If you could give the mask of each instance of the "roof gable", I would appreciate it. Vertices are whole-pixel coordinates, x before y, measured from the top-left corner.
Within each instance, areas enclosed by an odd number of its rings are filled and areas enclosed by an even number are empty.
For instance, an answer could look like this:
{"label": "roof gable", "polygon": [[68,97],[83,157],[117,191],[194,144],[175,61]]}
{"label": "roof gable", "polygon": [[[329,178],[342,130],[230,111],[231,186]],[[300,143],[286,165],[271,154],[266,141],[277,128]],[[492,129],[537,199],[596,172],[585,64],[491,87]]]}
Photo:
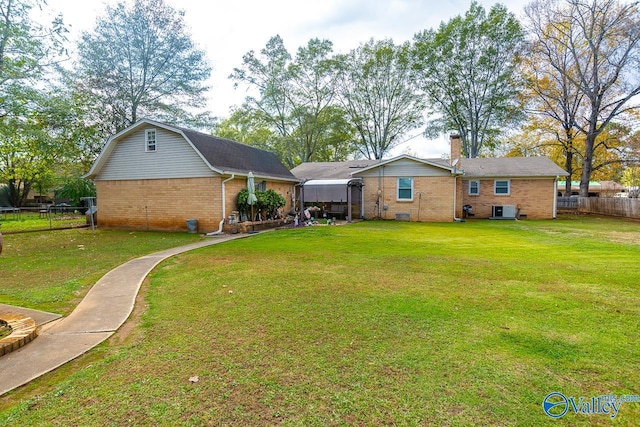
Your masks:
{"label": "roof gable", "polygon": [[419,166],[426,166],[452,173],[460,172],[456,168],[451,166],[445,160],[425,159],[418,158],[404,154],[393,158],[380,160],[373,164],[352,173],[353,175],[360,174],[382,167],[386,167],[395,163],[408,162],[413,163]]}
{"label": "roof gable", "polygon": [[298,181],[293,175],[279,160],[273,153],[233,141],[225,139],[147,119],[139,121],[110,138],[87,174],[87,178],[94,178],[98,175],[119,142],[142,127],[152,126],[164,129],[181,135],[212,171],[222,174],[234,173],[240,175],[247,175],[251,170],[257,178],[270,178],[291,181]]}

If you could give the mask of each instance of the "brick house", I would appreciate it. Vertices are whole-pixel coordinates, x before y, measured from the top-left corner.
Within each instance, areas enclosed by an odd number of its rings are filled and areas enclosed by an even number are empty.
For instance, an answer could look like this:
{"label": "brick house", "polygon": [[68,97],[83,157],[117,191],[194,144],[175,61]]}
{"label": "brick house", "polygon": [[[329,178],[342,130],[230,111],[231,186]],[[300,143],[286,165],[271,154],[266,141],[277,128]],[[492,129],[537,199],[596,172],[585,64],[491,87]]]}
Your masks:
{"label": "brick house", "polygon": [[321,185],[324,180],[359,182],[360,192],[359,205],[353,203],[359,199],[353,194],[348,202],[353,205],[354,217],[390,219],[438,222],[453,221],[471,214],[476,218],[508,218],[523,217],[539,219],[556,218],[557,179],[568,174],[546,157],[481,158],[471,159],[461,158],[460,139],[455,135],[451,140],[451,161],[439,159],[421,159],[406,155],[384,160],[361,160],[342,162],[316,163],[304,163],[293,169],[292,173],[303,182],[300,198],[305,202],[333,206],[337,200],[309,200],[304,193],[305,185]]}
{"label": "brick house", "polygon": [[85,177],[95,181],[97,192],[98,220],[101,227],[162,230],[187,230],[187,219],[196,219],[199,232],[214,232],[222,229],[223,221],[236,207],[237,193],[247,187],[247,176],[250,171],[254,174],[257,189],[265,190],[272,189],[284,197],[287,202],[286,211],[291,208],[294,186],[299,182],[273,153],[228,140],[146,119],[143,119],[111,137]]}

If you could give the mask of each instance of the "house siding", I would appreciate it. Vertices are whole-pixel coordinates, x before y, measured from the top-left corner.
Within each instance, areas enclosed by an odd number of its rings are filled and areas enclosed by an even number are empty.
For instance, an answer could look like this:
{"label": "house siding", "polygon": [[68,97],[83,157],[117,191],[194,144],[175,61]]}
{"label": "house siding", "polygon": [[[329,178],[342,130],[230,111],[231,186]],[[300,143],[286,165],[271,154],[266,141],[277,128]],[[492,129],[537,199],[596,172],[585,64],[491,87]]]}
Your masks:
{"label": "house siding", "polygon": [[[462,181],[463,204],[467,204],[472,206],[475,218],[488,218],[492,216],[492,205],[514,205],[520,208],[520,214],[526,215],[528,219],[550,219],[554,217],[555,179],[532,179],[502,178],[480,179],[469,178]],[[494,195],[494,182],[496,180],[510,180],[510,195]],[[480,195],[468,195],[468,180],[480,180]]]}
{"label": "house siding", "polygon": [[[401,176],[413,177],[413,201],[398,201],[396,196],[397,186],[397,176],[387,176],[383,178],[368,178],[364,178],[364,212],[366,218],[378,218],[378,209],[377,205],[379,182],[381,195],[380,219],[395,219],[397,214],[410,214],[410,221],[443,222],[453,221],[454,213],[454,191],[455,179],[449,172],[447,176],[422,176],[403,174]],[[387,205],[387,210],[382,208]]]}
{"label": "house siding", "polygon": [[354,176],[366,178],[375,178],[388,176],[401,177],[450,177],[451,175],[450,171],[440,168],[411,160],[399,160],[388,164],[362,172],[358,173]]}
{"label": "house siding", "polygon": [[[216,175],[206,163],[180,134],[149,125],[141,128],[123,137],[118,141],[102,169],[97,179],[107,181],[118,180],[158,179],[165,178],[187,178],[210,177]],[[146,129],[156,129],[156,152],[146,152],[145,133]]]}

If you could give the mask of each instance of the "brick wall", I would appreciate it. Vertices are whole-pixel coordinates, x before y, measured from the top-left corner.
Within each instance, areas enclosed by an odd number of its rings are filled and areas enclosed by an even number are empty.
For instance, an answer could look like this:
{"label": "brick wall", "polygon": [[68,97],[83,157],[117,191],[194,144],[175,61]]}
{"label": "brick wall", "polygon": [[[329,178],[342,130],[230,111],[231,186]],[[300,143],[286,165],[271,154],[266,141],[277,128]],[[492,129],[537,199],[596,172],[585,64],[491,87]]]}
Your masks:
{"label": "brick wall", "polygon": [[480,194],[476,196],[468,195],[468,180],[462,180],[462,189],[463,199],[462,204],[468,204],[472,206],[476,218],[489,218],[492,214],[492,205],[514,205],[520,207],[520,213],[525,215],[531,219],[548,219],[553,218],[553,207],[555,195],[554,188],[554,179],[510,179],[510,195],[494,195],[494,179],[480,180]]}
{"label": "brick wall", "polygon": [[[198,219],[198,232],[207,232],[216,231],[222,218],[221,193],[222,178],[218,177],[204,178],[164,179],[107,181],[96,181],[98,213],[98,223],[100,227],[114,228],[187,231],[186,219]],[[226,214],[227,218],[237,207],[237,193],[246,187],[246,178],[237,178],[225,183]],[[266,189],[272,189],[283,196],[287,202],[286,212],[290,210],[292,185],[285,183],[268,181]]]}
{"label": "brick wall", "polygon": [[199,232],[205,232],[217,230],[221,215],[221,179],[217,177],[204,178],[164,179],[115,181],[96,181],[99,227],[162,230],[187,230],[186,219],[197,219]]}
{"label": "brick wall", "polygon": [[[382,219],[395,219],[397,214],[409,213],[411,221],[440,222],[449,222],[453,220],[453,206],[454,178],[449,176],[443,177],[414,177],[414,186],[413,201],[397,201],[397,177],[386,177],[382,179],[381,196],[382,200],[380,212]],[[379,217],[376,203],[378,196],[378,178],[364,178],[364,205],[365,217],[372,219]],[[387,211],[381,208],[386,205]]]}

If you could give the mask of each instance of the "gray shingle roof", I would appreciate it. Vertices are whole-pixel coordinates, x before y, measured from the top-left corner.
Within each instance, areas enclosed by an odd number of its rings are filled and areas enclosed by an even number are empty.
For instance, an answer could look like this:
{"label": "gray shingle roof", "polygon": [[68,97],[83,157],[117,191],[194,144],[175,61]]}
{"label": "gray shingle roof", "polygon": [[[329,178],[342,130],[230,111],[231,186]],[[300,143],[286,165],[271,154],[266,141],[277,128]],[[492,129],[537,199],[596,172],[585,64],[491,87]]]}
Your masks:
{"label": "gray shingle roof", "polygon": [[[351,174],[385,161],[390,159],[374,160],[364,159],[366,160],[353,160],[341,162],[318,162],[302,163],[290,171],[298,178],[302,180],[317,179],[346,179],[354,177]],[[448,168],[450,167],[447,161],[440,159],[422,159],[436,164],[440,164],[444,167]]]}
{"label": "gray shingle roof", "polygon": [[352,160],[341,162],[316,162],[302,163],[290,171],[298,178],[303,180],[318,179],[345,179],[352,178],[351,173],[370,166],[380,162],[380,160]]}
{"label": "gray shingle roof", "polygon": [[250,171],[259,176],[265,176],[290,180],[296,180],[295,176],[287,169],[273,153],[243,144],[233,141],[217,137],[186,129],[180,128],[180,129],[207,161],[215,168],[226,172],[247,173]]}
{"label": "gray shingle roof", "polygon": [[545,177],[568,176],[567,172],[565,171],[546,157],[505,157],[501,158],[462,158],[456,166],[464,171],[465,177],[474,178],[507,177]]}
{"label": "gray shingle roof", "polygon": [[[546,177],[567,176],[567,172],[545,157],[505,157],[501,158],[478,158],[470,159],[466,158],[460,159],[456,167],[464,172],[465,177],[475,178],[504,177]],[[319,179],[343,179],[352,178],[351,174],[380,162],[380,160],[353,160],[342,162],[321,162],[303,163],[290,171],[300,180]],[[449,167],[448,161],[440,159],[423,159],[436,164],[441,164],[445,167]]]}

